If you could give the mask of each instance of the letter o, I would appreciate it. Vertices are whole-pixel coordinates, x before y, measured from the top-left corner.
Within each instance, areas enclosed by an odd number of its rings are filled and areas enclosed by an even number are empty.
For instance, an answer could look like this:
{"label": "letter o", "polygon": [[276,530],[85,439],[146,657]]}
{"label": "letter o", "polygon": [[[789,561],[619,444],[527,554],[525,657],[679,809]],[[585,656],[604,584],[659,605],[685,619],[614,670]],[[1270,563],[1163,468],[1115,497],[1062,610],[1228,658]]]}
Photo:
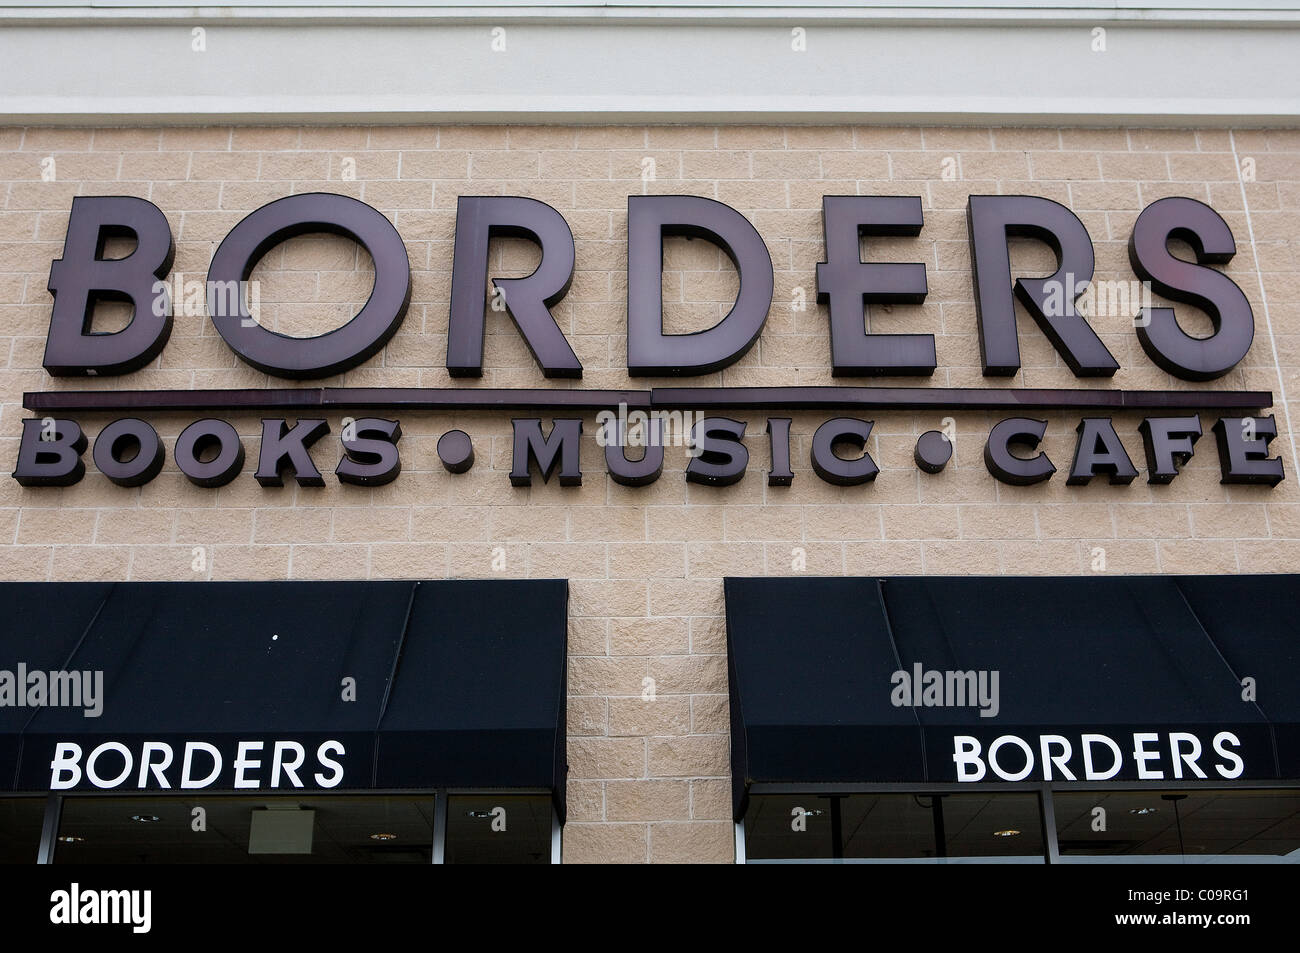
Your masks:
{"label": "letter o", "polygon": [[264,372],[282,378],[313,379],[331,376],[357,366],[379,351],[400,325],[408,307],[411,290],[409,258],[400,235],[386,217],[367,204],[347,196],[330,193],[306,193],[276,200],[251,213],[234,227],[218,247],[208,272],[209,290],[247,281],[255,266],[268,250],[291,237],[314,232],[329,232],[353,239],[367,250],[375,263],[374,291],[361,311],[342,327],[307,339],[278,334],[256,323],[248,313],[241,284],[233,314],[212,315],[213,326],[241,360]]}
{"label": "letter o", "polygon": [[[114,788],[121,784],[133,770],[133,759],[128,748],[119,742],[105,742],[96,747],[87,758],[85,766],[85,774],[88,780],[98,788]],[[96,759],[107,750],[115,751],[124,758],[124,768],[118,776],[110,780],[100,779],[95,770]]]}
{"label": "letter o", "polygon": [[[244,448],[235,427],[225,421],[212,418],[198,420],[184,429],[176,441],[174,456],[178,467],[193,484],[205,487],[219,487],[228,484],[242,469],[245,458]],[[204,452],[214,446],[218,447],[217,455],[209,462],[201,459]]]}
{"label": "letter o", "polygon": [[[1008,781],[1019,781],[1025,779],[1032,771],[1034,767],[1034,757],[1032,749],[1027,742],[1017,736],[1011,735],[1003,735],[996,739],[989,747],[987,757],[987,762],[994,772],[1001,778]],[[1000,767],[997,761],[997,752],[1005,744],[1012,744],[1020,748],[1025,753],[1026,761],[1023,770],[1014,774],[1008,774]]]}
{"label": "letter o", "polygon": [[[161,471],[165,456],[163,445],[155,429],[145,421],[135,418],[124,418],[112,422],[101,430],[94,443],[93,456],[96,467],[112,482],[120,486],[135,487],[148,483]],[[119,459],[119,452],[127,441],[134,441],[138,446],[138,451],[131,459],[124,462]]]}

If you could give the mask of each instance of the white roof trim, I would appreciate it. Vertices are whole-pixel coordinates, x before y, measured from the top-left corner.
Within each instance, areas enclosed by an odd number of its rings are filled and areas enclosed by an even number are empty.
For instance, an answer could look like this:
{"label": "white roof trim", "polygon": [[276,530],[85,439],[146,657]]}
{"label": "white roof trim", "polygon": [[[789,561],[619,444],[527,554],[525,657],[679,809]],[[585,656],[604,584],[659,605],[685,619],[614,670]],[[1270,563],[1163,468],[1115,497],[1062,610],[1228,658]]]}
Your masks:
{"label": "white roof trim", "polygon": [[[1300,126],[1300,18],[1281,28],[1240,21],[1229,31],[1207,22],[1033,20],[1015,25],[960,20],[831,22],[805,18],[808,9],[783,8],[780,19],[749,18],[751,7],[730,11],[726,22],[667,19],[646,22],[494,19],[481,7],[471,19],[455,20],[446,6],[434,21],[370,20],[351,11],[345,19],[270,21],[240,15],[265,8],[189,8],[157,21],[5,22],[8,6],[0,10],[0,124],[531,122],[616,123],[882,123],[1058,125]],[[494,30],[506,30],[506,51],[492,50]],[[204,30],[204,52],[192,51],[192,30]],[[807,49],[793,50],[795,29],[802,30]],[[1097,30],[1105,31],[1105,52],[1094,50]]]}

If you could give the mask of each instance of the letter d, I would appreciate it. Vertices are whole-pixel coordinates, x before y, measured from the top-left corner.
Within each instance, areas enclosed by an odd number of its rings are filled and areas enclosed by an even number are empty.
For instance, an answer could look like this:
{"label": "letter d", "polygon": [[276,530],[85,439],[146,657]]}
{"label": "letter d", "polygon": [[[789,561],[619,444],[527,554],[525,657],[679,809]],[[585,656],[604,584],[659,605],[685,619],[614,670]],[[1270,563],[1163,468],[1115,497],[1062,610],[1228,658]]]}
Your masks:
{"label": "letter d", "polygon": [[[760,235],[742,214],[721,202],[698,196],[659,195],[628,197],[627,365],[630,376],[686,376],[711,373],[737,362],[752,346],[763,328],[772,300],[774,281],[771,257]],[[700,238],[719,247],[735,265],[741,283],[735,305],[721,321],[707,330],[686,334],[664,334],[662,293],[663,239],[666,235]]]}
{"label": "letter d", "polygon": [[[200,788],[208,786],[215,780],[222,770],[222,759],[220,753],[216,747],[206,742],[186,742],[182,770],[181,789]],[[194,780],[191,773],[192,769],[193,755],[196,750],[200,750],[208,754],[214,763],[211,772],[206,778]]]}

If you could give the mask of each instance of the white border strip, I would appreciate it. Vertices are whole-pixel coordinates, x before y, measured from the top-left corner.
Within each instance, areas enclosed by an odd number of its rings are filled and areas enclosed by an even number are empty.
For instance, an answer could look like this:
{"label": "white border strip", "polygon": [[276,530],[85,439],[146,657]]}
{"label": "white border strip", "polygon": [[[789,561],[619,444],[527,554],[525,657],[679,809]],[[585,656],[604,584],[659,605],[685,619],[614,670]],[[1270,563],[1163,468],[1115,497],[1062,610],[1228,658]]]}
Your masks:
{"label": "white border strip", "polygon": [[[949,18],[921,25],[879,19],[880,7],[842,24],[807,19],[820,8],[737,8],[720,23],[679,17],[718,8],[653,8],[665,16],[642,24],[606,19],[592,24],[570,14],[587,8],[548,8],[558,16],[535,23],[519,17],[521,8],[479,9],[471,20],[457,23],[449,6],[431,20],[371,22],[369,13],[411,10],[388,7],[332,8],[328,20],[271,21],[253,16],[264,8],[190,8],[159,22],[100,19],[84,25],[47,19],[28,25],[5,17],[23,8],[0,8],[0,124],[423,123],[805,123],[1300,126],[1300,11],[1265,11],[1292,19],[1267,29],[1237,13],[1229,30],[1205,20],[1160,21],[1152,12],[1111,8],[1076,24],[1015,10],[1016,28]],[[321,12],[320,7],[284,7],[273,14]],[[1112,22],[1106,17],[1143,13],[1141,22]],[[95,14],[121,14],[114,6]]]}
{"label": "white border strip", "polygon": [[862,0],[840,4],[823,0],[788,0],[784,3],[751,0],[705,3],[681,0],[591,2],[587,0],[505,0],[492,3],[431,3],[426,0],[278,0],[229,0],[219,5],[197,5],[178,0],[163,2],[48,0],[40,4],[0,0],[0,20],[28,23],[152,23],[219,19],[227,23],[340,22],[488,22],[507,23],[544,22],[592,23],[614,21],[625,23],[732,23],[769,20],[851,24],[866,22],[972,24],[1112,23],[1253,26],[1294,23],[1300,16],[1300,5],[1292,0],[1259,0],[1235,5],[1217,0],[1093,0],[994,0],[985,3],[968,0]]}

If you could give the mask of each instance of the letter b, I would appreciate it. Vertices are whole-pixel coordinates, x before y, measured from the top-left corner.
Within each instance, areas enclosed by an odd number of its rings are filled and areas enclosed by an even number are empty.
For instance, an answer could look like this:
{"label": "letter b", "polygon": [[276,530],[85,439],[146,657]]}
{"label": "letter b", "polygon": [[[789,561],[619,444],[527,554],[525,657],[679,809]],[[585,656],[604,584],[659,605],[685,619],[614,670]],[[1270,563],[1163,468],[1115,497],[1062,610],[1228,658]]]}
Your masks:
{"label": "letter b", "polygon": [[986,770],[984,762],[980,756],[981,750],[980,742],[972,736],[962,736],[958,735],[953,738],[954,749],[953,760],[956,766],[957,780],[961,782],[979,781],[985,776]]}
{"label": "letter b", "polygon": [[[132,372],[151,362],[166,344],[173,323],[170,300],[155,308],[155,283],[169,274],[174,256],[174,244],[166,216],[148,200],[125,196],[74,197],[62,257],[52,263],[47,287],[55,298],[43,364],[52,376],[116,375]],[[113,333],[91,333],[95,305],[102,300],[126,301],[133,306],[133,316],[126,327]],[[134,237],[137,247],[123,259],[103,259],[105,242],[112,237]]]}
{"label": "letter b", "polygon": [[87,446],[87,440],[80,427],[72,420],[52,419],[53,440],[41,439],[48,434],[46,420],[32,418],[24,420],[18,458],[12,477],[22,486],[70,486],[81,480],[85,472],[85,464],[81,457]]}
{"label": "letter b", "polygon": [[74,743],[66,742],[58,742],[55,747],[54,759],[51,764],[50,790],[57,790],[74,788],[80,781],[82,773],[79,765],[79,761],[82,753],[80,746]]}

